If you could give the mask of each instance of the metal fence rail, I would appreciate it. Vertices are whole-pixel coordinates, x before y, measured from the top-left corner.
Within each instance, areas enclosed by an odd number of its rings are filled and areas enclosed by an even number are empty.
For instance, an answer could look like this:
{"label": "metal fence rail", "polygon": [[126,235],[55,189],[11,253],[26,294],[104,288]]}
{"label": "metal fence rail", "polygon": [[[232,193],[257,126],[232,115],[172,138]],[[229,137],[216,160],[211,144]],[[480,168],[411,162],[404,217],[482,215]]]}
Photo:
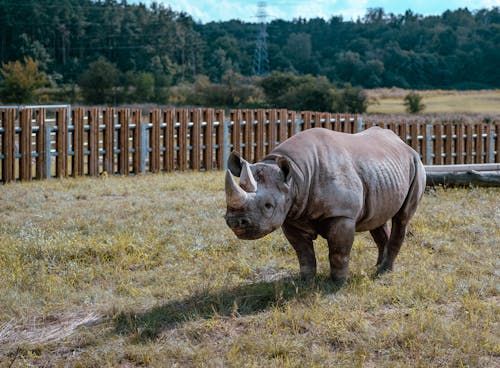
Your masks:
{"label": "metal fence rail", "polygon": [[441,122],[426,123],[407,121],[401,122],[375,121],[357,116],[305,111],[299,112],[284,110],[231,110],[228,115],[222,110],[196,108],[192,109],[154,109],[144,114],[140,109],[85,108],[61,105],[45,106],[0,107],[0,181],[27,180],[57,177],[109,174],[132,175],[147,172],[224,169],[230,150],[238,150],[248,161],[258,161],[284,140],[302,130],[318,127],[349,133],[356,133],[375,125],[393,130],[404,141],[420,153],[423,163],[427,165],[489,163],[500,163],[499,142],[500,124]]}

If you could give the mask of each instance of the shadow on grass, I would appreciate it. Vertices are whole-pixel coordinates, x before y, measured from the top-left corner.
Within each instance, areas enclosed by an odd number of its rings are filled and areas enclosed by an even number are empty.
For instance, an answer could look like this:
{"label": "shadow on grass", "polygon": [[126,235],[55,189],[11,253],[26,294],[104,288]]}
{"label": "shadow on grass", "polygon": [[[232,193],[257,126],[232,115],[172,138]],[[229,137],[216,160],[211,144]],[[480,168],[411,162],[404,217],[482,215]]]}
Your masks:
{"label": "shadow on grass", "polygon": [[115,318],[115,332],[124,335],[134,335],[140,341],[145,341],[157,338],[161,332],[173,328],[187,321],[199,319],[208,319],[216,316],[225,317],[252,315],[283,304],[287,301],[295,298],[300,299],[314,293],[331,294],[338,292],[339,287],[334,285],[328,277],[318,276],[312,284],[307,284],[296,278],[287,277],[273,282],[260,282],[242,285],[229,289],[224,289],[214,292],[201,293],[179,300],[175,300],[142,313],[122,313]]}

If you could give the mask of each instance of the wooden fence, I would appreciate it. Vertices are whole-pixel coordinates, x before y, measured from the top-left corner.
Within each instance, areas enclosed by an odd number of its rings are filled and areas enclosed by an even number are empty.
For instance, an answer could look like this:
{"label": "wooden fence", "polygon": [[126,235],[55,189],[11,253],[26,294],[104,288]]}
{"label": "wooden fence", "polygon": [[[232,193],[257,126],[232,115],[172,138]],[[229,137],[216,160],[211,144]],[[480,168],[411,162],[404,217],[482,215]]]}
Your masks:
{"label": "wooden fence", "polygon": [[260,160],[277,145],[297,132],[314,127],[322,127],[348,133],[355,133],[376,125],[393,130],[419,153],[426,164],[500,163],[499,144],[500,123],[415,122],[408,121],[398,122],[373,121],[359,116],[312,112],[297,112],[285,110],[232,110],[227,114],[222,110],[193,108],[189,109],[154,109],[144,114],[140,109],[88,108],[62,106],[54,107],[0,108],[0,180],[4,183],[12,181],[87,175],[96,176],[102,173],[128,175],[148,172],[223,169],[230,150],[239,150],[247,160],[254,162]]}

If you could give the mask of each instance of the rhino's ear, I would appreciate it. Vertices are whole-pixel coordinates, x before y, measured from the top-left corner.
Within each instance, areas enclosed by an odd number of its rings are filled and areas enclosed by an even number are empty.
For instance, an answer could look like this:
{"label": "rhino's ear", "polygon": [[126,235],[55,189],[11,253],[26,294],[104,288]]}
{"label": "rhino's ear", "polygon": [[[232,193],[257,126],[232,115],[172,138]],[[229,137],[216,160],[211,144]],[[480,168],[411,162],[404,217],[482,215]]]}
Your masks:
{"label": "rhino's ear", "polygon": [[245,160],[241,158],[240,154],[236,151],[232,151],[229,156],[227,163],[228,168],[234,176],[240,177],[243,164],[244,164]]}
{"label": "rhino's ear", "polygon": [[278,165],[282,172],[285,183],[288,183],[290,179],[291,175],[291,168],[289,160],[287,158],[280,156],[277,161]]}

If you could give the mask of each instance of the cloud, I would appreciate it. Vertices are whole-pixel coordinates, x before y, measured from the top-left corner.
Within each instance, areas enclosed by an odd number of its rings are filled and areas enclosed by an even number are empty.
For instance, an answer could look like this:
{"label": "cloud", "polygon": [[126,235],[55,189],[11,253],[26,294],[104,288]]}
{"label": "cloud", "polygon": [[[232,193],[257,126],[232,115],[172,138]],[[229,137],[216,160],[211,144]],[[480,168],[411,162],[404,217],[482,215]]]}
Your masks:
{"label": "cloud", "polygon": [[255,21],[255,17],[257,10],[256,4],[245,2],[222,0],[205,0],[201,1],[197,0],[176,0],[175,2],[170,0],[161,0],[160,2],[176,11],[183,11],[191,15],[194,20],[203,22],[203,23],[222,20],[239,19],[243,21],[250,22]]}
{"label": "cloud", "polygon": [[485,7],[489,8],[496,7],[500,7],[500,0],[480,0],[482,1],[473,2],[471,3],[476,4],[477,8],[485,8]]}
{"label": "cloud", "polygon": [[338,14],[340,14],[346,19],[355,19],[365,16],[368,5],[368,0],[347,0],[346,3],[346,7],[338,10]]}
{"label": "cloud", "polygon": [[[441,3],[434,0],[414,0],[411,6],[391,0],[318,0],[314,1],[304,0],[276,0],[267,2],[266,11],[268,21],[276,19],[290,20],[300,18],[309,19],[319,17],[326,19],[340,15],[347,20],[361,18],[366,14],[367,8],[378,7],[383,7],[386,12],[400,13],[410,8],[420,14],[440,14],[447,9],[454,9],[466,7],[471,10],[500,6],[500,0],[449,0],[445,3]],[[176,11],[182,11],[191,15],[195,21],[206,23],[212,21],[225,21],[233,19],[238,19],[245,22],[258,22],[257,14],[258,8],[256,0],[160,0],[158,1]],[[149,4],[154,0],[129,0],[133,2],[145,2]]]}
{"label": "cloud", "polygon": [[[268,2],[265,9],[268,20],[279,19],[290,20],[292,19],[303,18],[307,19],[319,17],[329,19],[333,16],[341,15],[346,19],[355,19],[363,16],[366,12],[367,0],[317,0],[313,2],[303,0],[287,1],[278,1]],[[200,21],[204,23],[212,21],[224,21],[234,19],[239,19],[246,22],[258,22],[257,14],[258,8],[257,1],[199,0],[159,0],[160,3],[171,8],[176,11],[182,11],[191,15],[196,21]],[[150,4],[153,0],[147,0],[146,3]]]}

